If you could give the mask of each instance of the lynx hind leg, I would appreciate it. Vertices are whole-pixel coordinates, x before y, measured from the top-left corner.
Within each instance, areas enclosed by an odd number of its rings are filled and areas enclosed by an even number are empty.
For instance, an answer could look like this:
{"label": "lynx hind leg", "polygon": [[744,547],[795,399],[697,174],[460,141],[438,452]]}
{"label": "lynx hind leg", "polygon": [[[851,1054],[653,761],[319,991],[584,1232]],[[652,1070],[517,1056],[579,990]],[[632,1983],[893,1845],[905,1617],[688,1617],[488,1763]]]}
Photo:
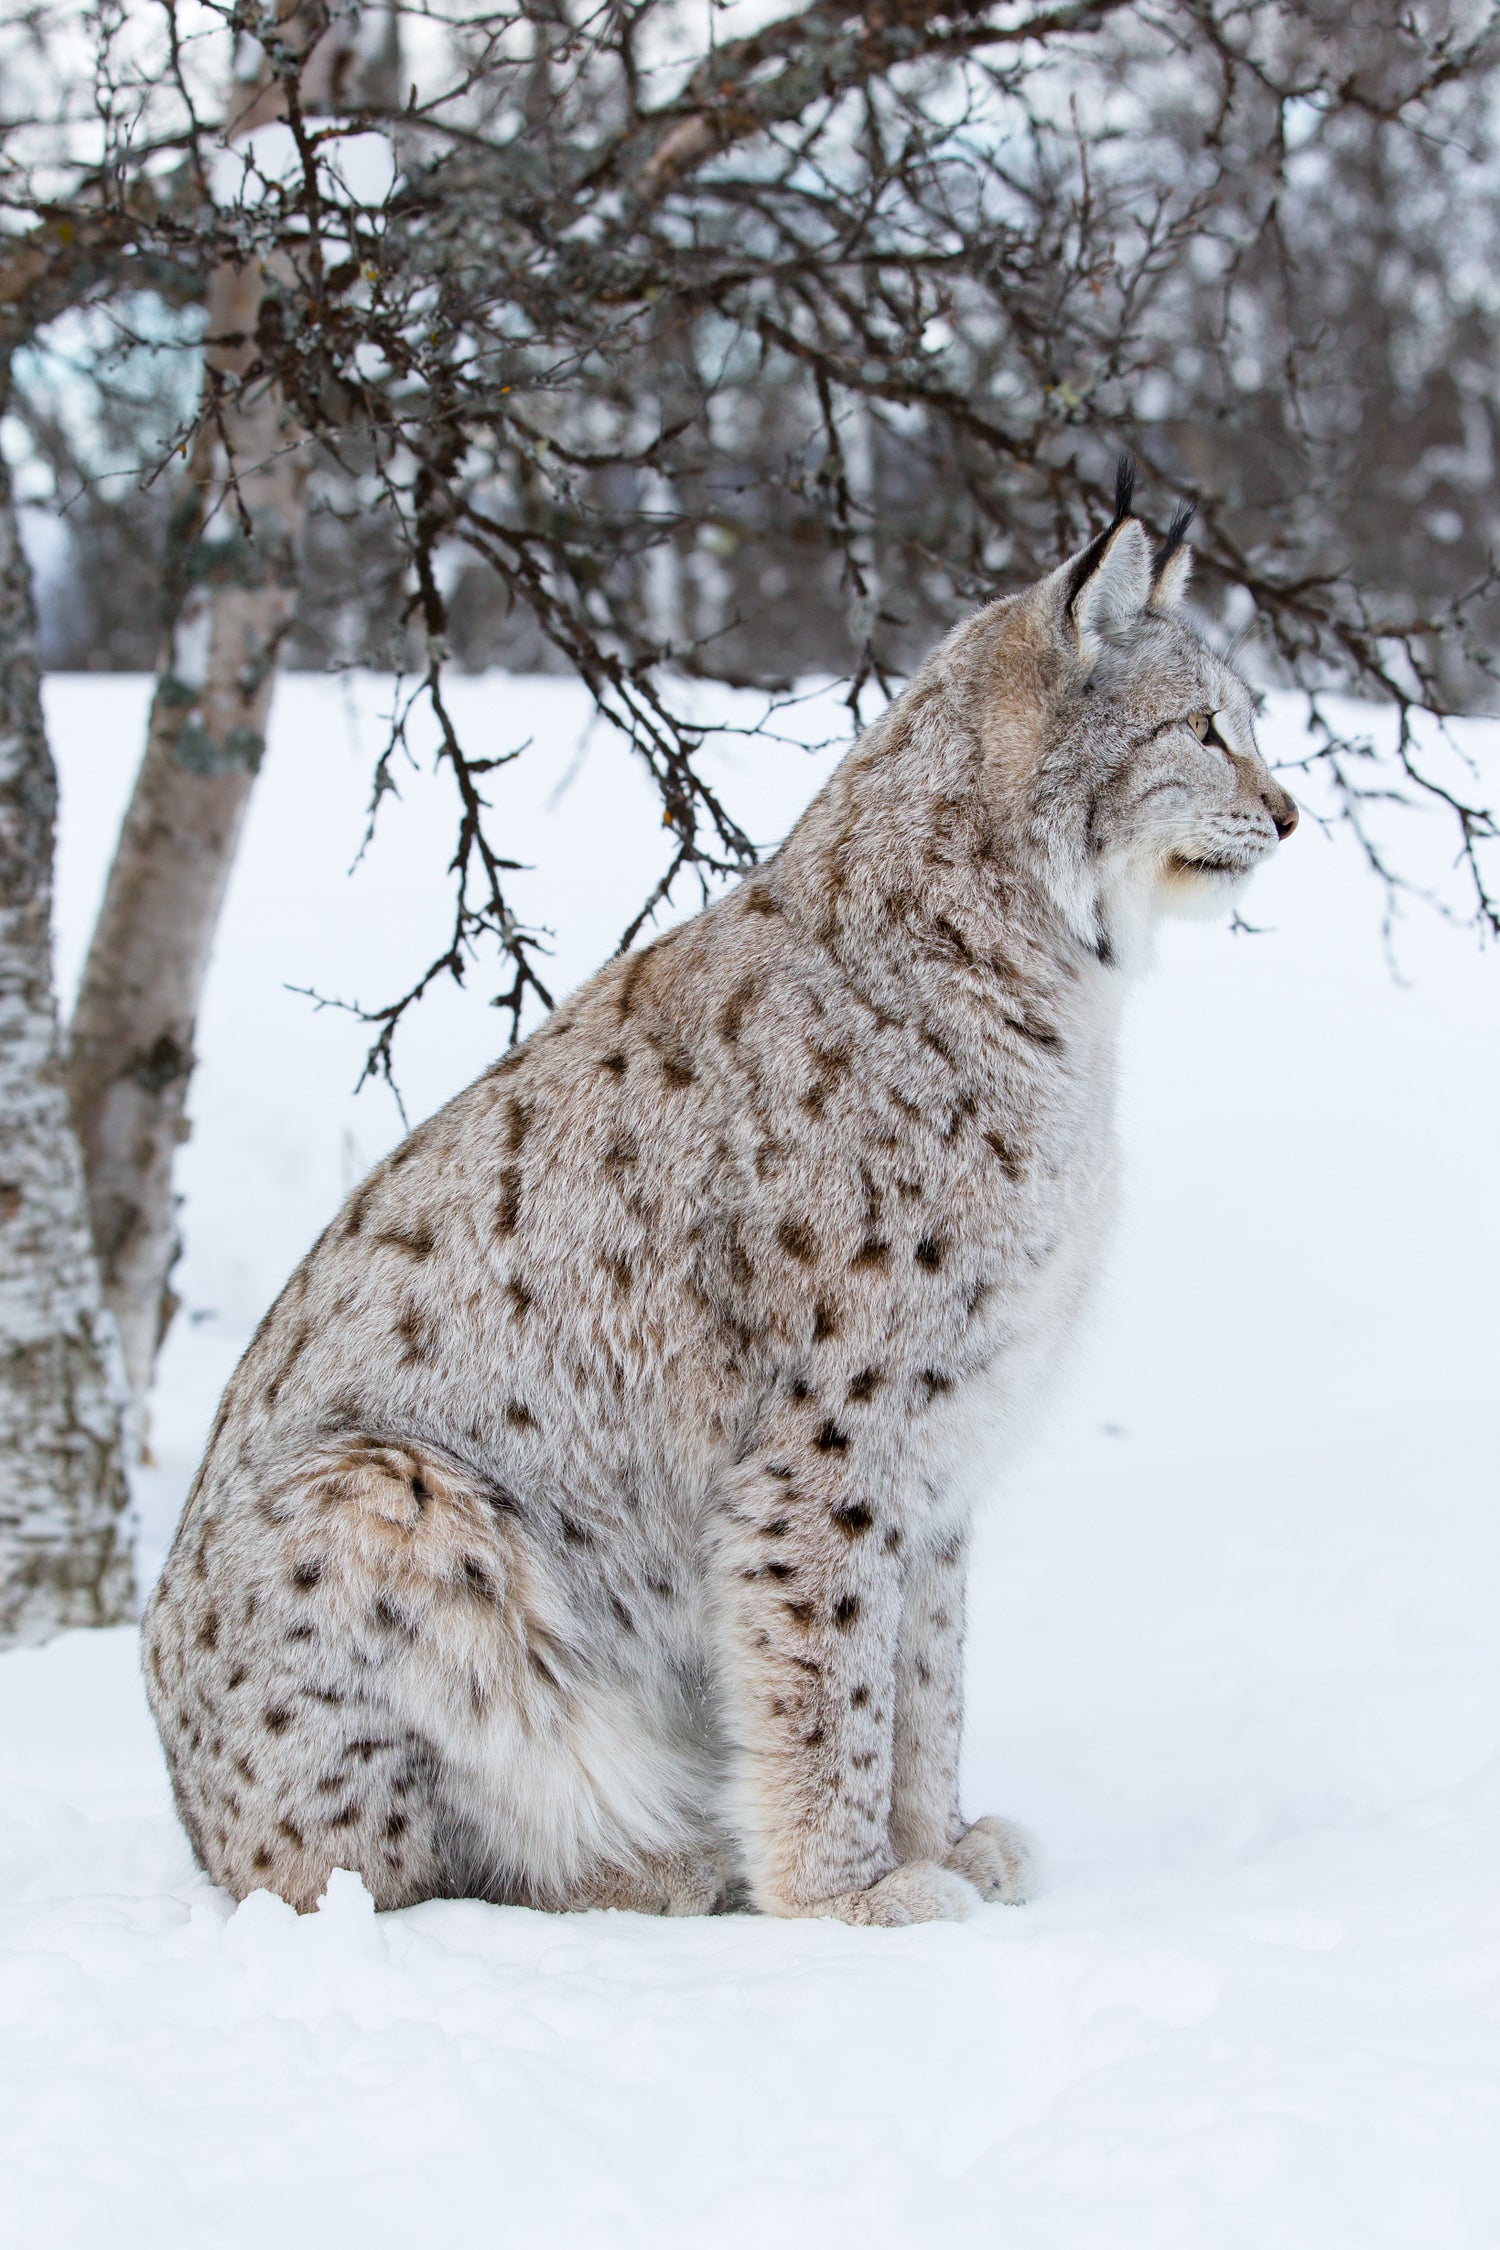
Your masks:
{"label": "lynx hind leg", "polygon": [[445,1747],[500,1697],[535,1698],[542,1678],[556,1687],[554,1645],[534,1620],[504,1495],[487,1492],[469,1471],[432,1447],[357,1438],[324,1445],[283,1469],[257,1494],[187,1520],[145,1623],[147,1681],[185,1825],[209,1874],[238,1897],[267,1886],[303,1912],[314,1906],[333,1867],[355,1869],[382,1908],[475,1887],[458,1787]]}
{"label": "lynx hind leg", "polygon": [[710,1915],[729,1911],[738,1903],[739,1889],[729,1857],[709,1847],[700,1851],[686,1850],[645,1859],[632,1868],[603,1868],[584,1878],[570,1903],[571,1910],[608,1909],[658,1916],[679,1917]]}

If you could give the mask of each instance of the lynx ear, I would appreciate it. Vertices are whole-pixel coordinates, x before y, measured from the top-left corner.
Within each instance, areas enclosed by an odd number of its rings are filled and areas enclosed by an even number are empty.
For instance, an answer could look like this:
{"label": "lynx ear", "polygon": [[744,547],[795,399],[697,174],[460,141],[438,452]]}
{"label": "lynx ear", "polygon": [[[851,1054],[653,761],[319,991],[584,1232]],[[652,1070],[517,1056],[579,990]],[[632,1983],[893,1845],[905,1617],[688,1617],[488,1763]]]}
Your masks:
{"label": "lynx ear", "polygon": [[1126,627],[1144,611],[1152,593],[1151,559],[1145,532],[1138,519],[1128,516],[1078,558],[1078,574],[1066,607],[1076,631],[1080,654],[1089,666],[1095,661],[1106,638]]}
{"label": "lynx ear", "polygon": [[1192,571],[1192,554],[1184,541],[1195,512],[1193,505],[1185,504],[1176,511],[1165,542],[1156,562],[1150,607],[1160,612],[1173,612],[1180,606],[1186,594]]}

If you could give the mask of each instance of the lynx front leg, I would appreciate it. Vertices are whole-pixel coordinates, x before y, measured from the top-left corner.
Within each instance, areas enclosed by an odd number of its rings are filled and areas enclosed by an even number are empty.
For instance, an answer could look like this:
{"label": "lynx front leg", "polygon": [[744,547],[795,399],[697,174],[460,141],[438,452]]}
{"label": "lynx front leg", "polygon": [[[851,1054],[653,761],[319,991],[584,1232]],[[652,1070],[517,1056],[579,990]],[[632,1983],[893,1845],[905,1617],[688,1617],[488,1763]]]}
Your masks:
{"label": "lynx front leg", "polygon": [[896,1663],[891,1834],[893,1847],[900,1856],[944,1859],[964,1830],[958,1792],[963,1683],[962,1671],[967,1540],[960,1532],[941,1548],[915,1554],[906,1575]]}
{"label": "lynx front leg", "polygon": [[977,1902],[969,1881],[925,1856],[900,1865],[891,1842],[891,1797],[897,1650],[902,1601],[902,1526],[894,1509],[861,1488],[845,1461],[841,1433],[827,1424],[808,1451],[769,1454],[744,1476],[725,1519],[720,1555],[720,1655],[726,1712],[739,1763],[731,1815],[739,1828],[754,1904],[772,1914],[830,1916],[858,1923],[891,1924],[963,1917]]}
{"label": "lynx front leg", "polygon": [[968,1538],[961,1530],[941,1545],[916,1555],[906,1577],[896,1660],[891,1829],[892,1846],[899,1859],[933,1859],[965,1877],[985,1899],[1017,1904],[1030,1894],[1033,1856],[1029,1840],[1020,1826],[993,1815],[966,1825],[960,1809],[958,1788],[963,1699],[963,1650]]}

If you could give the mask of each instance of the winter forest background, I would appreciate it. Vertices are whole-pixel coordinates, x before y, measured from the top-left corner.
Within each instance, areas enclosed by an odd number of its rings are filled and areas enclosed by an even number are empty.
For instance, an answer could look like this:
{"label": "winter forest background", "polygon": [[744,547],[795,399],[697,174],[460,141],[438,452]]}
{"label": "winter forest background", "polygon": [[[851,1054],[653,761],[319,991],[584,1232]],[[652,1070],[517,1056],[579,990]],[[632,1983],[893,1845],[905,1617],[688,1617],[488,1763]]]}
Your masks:
{"label": "winter forest background", "polygon": [[[0,1408],[0,2132],[16,2243],[390,2242],[458,2225],[504,2244],[1131,2244],[1484,2245],[1500,2230],[1500,1736],[1496,1122],[1500,915],[1497,516],[1500,14],[1479,5],[687,4],[13,4],[0,20]],[[1086,1360],[1033,1458],[996,1498],[971,1626],[971,1793],[1036,1825],[1052,1864],[1038,1905],[930,1931],[546,1917],[444,1901],[376,1923],[354,1880],[302,1923],[266,1896],[235,1910],[191,1868],[137,1687],[134,1628],[232,1363],[293,1262],[401,1123],[434,1107],[622,942],[689,911],[776,841],[865,717],[963,608],[1044,571],[1103,521],[1122,445],[1154,529],[1194,501],[1198,607],[1266,692],[1263,743],[1311,817],[1230,930],[1176,930],[1129,1020],[1122,1235]]]}

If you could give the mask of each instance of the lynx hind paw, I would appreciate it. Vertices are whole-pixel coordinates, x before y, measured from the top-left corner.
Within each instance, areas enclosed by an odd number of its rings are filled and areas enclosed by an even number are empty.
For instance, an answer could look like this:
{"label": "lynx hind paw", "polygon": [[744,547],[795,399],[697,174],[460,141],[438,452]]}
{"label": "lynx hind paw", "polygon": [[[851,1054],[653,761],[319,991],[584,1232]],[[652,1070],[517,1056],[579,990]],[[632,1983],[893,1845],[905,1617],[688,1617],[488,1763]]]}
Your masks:
{"label": "lynx hind paw", "polygon": [[730,1911],[735,1902],[736,1882],[728,1858],[714,1852],[686,1852],[655,1857],[632,1869],[598,1871],[573,1903],[582,1911],[599,1908],[670,1917],[698,1917]]}
{"label": "lynx hind paw", "polygon": [[1037,1852],[1030,1835],[1018,1824],[997,1816],[987,1816],[973,1823],[951,1848],[943,1864],[967,1880],[985,1901],[1020,1904],[1035,1894],[1037,1874]]}
{"label": "lynx hind paw", "polygon": [[846,1893],[821,1901],[806,1911],[815,1917],[839,1919],[856,1926],[900,1927],[923,1922],[966,1920],[980,1903],[974,1887],[960,1873],[933,1862],[914,1861],[899,1867],[864,1891]]}

